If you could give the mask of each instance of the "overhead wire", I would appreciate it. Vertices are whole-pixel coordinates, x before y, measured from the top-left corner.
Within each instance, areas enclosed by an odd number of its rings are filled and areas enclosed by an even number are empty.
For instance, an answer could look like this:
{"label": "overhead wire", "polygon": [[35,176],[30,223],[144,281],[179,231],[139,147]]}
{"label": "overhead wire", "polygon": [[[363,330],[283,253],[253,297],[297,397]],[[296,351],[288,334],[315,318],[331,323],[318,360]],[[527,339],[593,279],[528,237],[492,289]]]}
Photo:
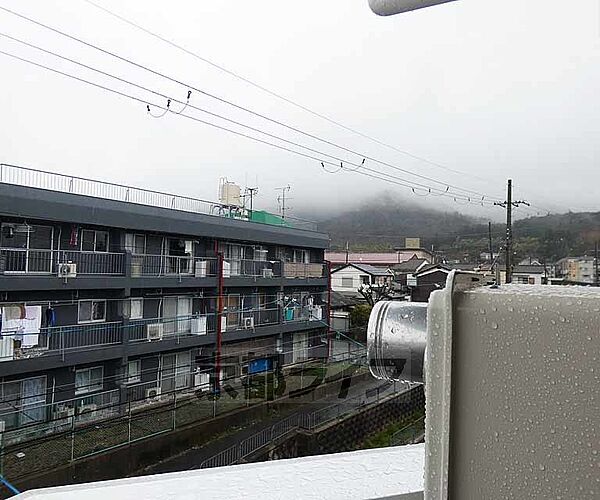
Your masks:
{"label": "overhead wire", "polygon": [[[95,87],[138,102],[146,105],[150,104],[155,107],[164,111],[170,109],[165,106],[155,103],[150,103],[146,100],[129,94],[57,69],[5,51],[0,51],[0,53],[7,56],[35,66]],[[193,116],[182,113],[173,113],[177,116],[181,116],[189,119],[212,127],[224,131],[285,151],[310,159],[319,163],[325,163],[336,166],[338,165],[319,157],[308,154],[243,133]],[[405,180],[384,172],[379,171],[362,166],[360,170],[356,170],[356,173],[403,187],[410,188],[417,186],[428,188],[428,186],[413,182],[411,183]],[[455,200],[459,199],[464,201],[470,198],[465,195],[440,190],[440,196],[446,196]],[[298,147],[315,151],[323,156],[332,156],[307,147],[300,145]],[[278,140],[289,143],[297,144],[279,137]],[[259,131],[266,135],[270,135],[268,132]],[[357,167],[359,164],[349,163]]]}
{"label": "overhead wire", "polygon": [[0,6],[0,10],[4,11],[74,41],[99,51],[105,54],[149,72],[155,75],[181,85],[224,103],[301,134],[356,155],[395,170],[438,184],[451,187],[456,190],[479,195],[483,195],[490,199],[497,201],[501,199],[484,193],[463,188],[426,176],[411,171],[374,158],[364,154],[345,147],[274,119],[200,89],[141,64],[108,50],[86,41],[53,27],[2,6]]}
{"label": "overhead wire", "polygon": [[144,27],[139,24],[124,17],[91,0],[83,0],[88,4],[149,35],[195,58],[227,74],[256,88],[265,93],[274,97],[345,130],[362,137],[370,141],[416,160],[426,163],[434,167],[463,176],[467,175],[486,183],[491,183],[490,179],[481,177],[448,167],[442,164],[414,154],[347,126],[323,114],[313,110],[261,85],[198,54]]}

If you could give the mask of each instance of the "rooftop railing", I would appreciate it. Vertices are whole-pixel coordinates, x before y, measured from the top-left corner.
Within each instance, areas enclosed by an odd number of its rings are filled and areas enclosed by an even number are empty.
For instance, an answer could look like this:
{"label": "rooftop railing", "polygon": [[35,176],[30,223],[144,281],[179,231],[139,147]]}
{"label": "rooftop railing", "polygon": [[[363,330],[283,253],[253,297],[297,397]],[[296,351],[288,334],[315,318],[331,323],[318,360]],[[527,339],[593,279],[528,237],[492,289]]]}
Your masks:
{"label": "rooftop railing", "polygon": [[289,227],[317,232],[317,226],[315,222],[297,218],[287,217],[279,222],[276,217],[268,222],[259,222],[251,220],[251,211],[240,207],[229,206],[205,200],[156,191],[68,175],[28,168],[2,163],[0,167],[0,183],[16,185],[98,198],[174,210],[243,220],[256,223]]}

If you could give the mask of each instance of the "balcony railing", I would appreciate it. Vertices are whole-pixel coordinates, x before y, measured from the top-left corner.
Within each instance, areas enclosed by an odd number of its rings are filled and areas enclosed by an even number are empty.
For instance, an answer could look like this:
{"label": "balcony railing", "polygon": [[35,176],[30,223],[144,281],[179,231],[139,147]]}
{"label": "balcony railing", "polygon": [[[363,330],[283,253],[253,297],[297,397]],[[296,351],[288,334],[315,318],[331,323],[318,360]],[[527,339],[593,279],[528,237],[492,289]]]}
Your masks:
{"label": "balcony railing", "polygon": [[281,277],[281,261],[268,261],[245,259],[226,259],[224,261],[224,277],[233,277],[238,276],[260,278],[266,278]]}
{"label": "balcony railing", "polygon": [[325,263],[291,263],[287,262],[283,264],[284,273],[283,274],[285,278],[321,278],[326,277]]}
{"label": "balcony railing", "polygon": [[[23,359],[51,354],[64,356],[71,351],[121,344],[126,341],[134,343],[139,342],[158,342],[164,340],[212,334],[216,333],[217,313],[204,313],[170,318],[148,318],[125,321],[46,327],[40,329],[37,345],[24,347],[12,343],[12,337],[18,333],[3,332],[1,338],[3,347],[7,348],[6,341],[11,341],[8,352],[0,352],[3,358]],[[261,327],[293,322],[322,321],[324,313],[323,305],[307,306],[293,306],[282,307],[245,309],[224,309],[221,319],[222,332],[246,331]]]}
{"label": "balcony railing", "polygon": [[[69,250],[24,249],[16,248],[0,248],[0,272],[5,274],[26,275],[66,275],[71,277],[79,275],[125,275],[126,254],[122,253],[100,252],[90,252]],[[218,276],[218,260],[214,257],[200,257],[165,255],[136,254],[131,256],[130,273],[133,278],[142,277],[185,276],[199,278]],[[286,278],[322,278],[326,276],[325,264],[321,263],[284,263],[280,261],[268,261],[245,259],[224,259],[223,277],[278,278],[282,276]],[[68,264],[73,265],[66,271],[60,264]]]}
{"label": "balcony railing", "polygon": [[176,256],[168,255],[146,255],[137,254],[132,256],[131,261],[131,277],[166,276],[190,276],[200,278],[213,276],[217,276],[217,259],[209,257]]}
{"label": "balcony railing", "polygon": [[123,327],[128,330],[128,337],[130,342],[149,341],[158,341],[164,338],[194,335],[205,335],[215,332],[216,318],[214,313],[173,317],[171,318],[151,318],[131,320],[129,324]]}
{"label": "balcony railing", "polygon": [[88,324],[42,328],[39,337],[41,347],[45,347],[49,351],[60,351],[74,349],[83,346],[101,346],[121,343],[122,339],[122,322],[111,322],[107,323]]}
{"label": "balcony railing", "polygon": [[108,418],[117,414],[120,394],[118,389],[111,390],[82,395],[66,400],[50,403],[40,402],[32,403],[18,407],[14,405],[10,408],[6,407],[0,410],[0,420],[5,422],[6,430],[11,430],[10,441],[20,441],[42,436],[46,434],[71,428],[78,424],[83,424]]}
{"label": "balcony railing", "polygon": [[105,199],[161,208],[208,215],[239,219],[256,224],[264,224],[291,227],[312,231],[317,231],[317,224],[312,221],[289,217],[284,220],[277,217],[272,217],[267,221],[252,220],[253,212],[241,207],[233,207],[209,201],[117,184],[51,172],[27,168],[6,164],[0,164],[0,183],[22,186]]}
{"label": "balcony railing", "polygon": [[[125,254],[121,253],[76,251],[68,250],[49,250],[10,248],[0,248],[0,271],[5,274],[32,275],[66,275],[70,276],[77,275],[124,275],[124,264]],[[71,264],[69,269],[63,269],[62,264]]]}

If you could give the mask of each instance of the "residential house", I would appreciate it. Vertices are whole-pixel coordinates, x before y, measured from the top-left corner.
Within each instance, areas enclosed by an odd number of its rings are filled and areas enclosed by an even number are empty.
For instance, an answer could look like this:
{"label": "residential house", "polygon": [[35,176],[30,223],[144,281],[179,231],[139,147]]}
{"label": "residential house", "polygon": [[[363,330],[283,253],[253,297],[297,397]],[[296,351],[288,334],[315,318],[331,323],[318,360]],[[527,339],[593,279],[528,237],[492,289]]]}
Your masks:
{"label": "residential house", "polygon": [[331,290],[351,295],[358,295],[358,289],[363,285],[368,285],[378,287],[391,284],[393,280],[393,275],[392,271],[369,265],[361,264],[348,264],[331,271]]}
{"label": "residential house", "polygon": [[415,274],[414,281],[414,285],[410,286],[411,290],[411,300],[415,302],[428,302],[430,294],[435,290],[438,290],[444,288],[448,274],[451,272],[451,268],[442,264],[432,264],[422,268]]}

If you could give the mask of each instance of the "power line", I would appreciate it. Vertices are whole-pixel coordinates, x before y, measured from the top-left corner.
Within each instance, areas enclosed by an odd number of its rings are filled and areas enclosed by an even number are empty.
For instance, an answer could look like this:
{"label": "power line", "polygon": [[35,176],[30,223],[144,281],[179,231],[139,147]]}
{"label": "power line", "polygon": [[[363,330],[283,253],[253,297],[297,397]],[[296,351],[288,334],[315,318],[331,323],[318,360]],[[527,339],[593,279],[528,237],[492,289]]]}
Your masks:
{"label": "power line", "polygon": [[272,96],[341,128],[401,154],[444,170],[460,175],[467,175],[484,182],[491,183],[490,179],[476,176],[443,165],[439,163],[417,155],[375,138],[341,123],[323,114],[313,110],[265,87],[194,52],[108,9],[90,0],[83,0],[87,3],[97,8],[127,24],[199,60],[212,66],[217,69],[258,89],[267,94]]}
{"label": "power line", "polygon": [[[344,170],[352,172],[362,169],[397,179],[401,178],[364,166],[364,160],[360,165],[349,161],[344,162],[357,168],[351,169],[343,166],[344,160],[340,158],[286,139],[224,116],[193,105],[189,103],[189,97],[185,102],[128,80],[73,59],[4,33],[0,33],[0,36],[4,37],[58,58],[87,69],[153,94],[162,98],[167,99],[166,109],[159,115],[154,115],[150,112],[150,108],[148,105],[148,111],[153,117],[158,118],[166,115],[169,111],[175,114],[181,114],[186,107],[188,107],[228,122],[265,135],[302,149],[334,159],[342,164],[337,171]],[[182,104],[185,108],[175,113],[170,107],[171,102]],[[418,186],[430,191],[431,188],[427,185],[413,182],[412,187]],[[456,196],[465,196],[457,193]],[[191,91],[187,91],[189,96]]]}
{"label": "power line", "polygon": [[[168,107],[154,103],[148,101],[132,95],[85,79],[74,75],[16,55],[5,51],[0,51],[0,53],[7,56],[35,66],[95,87],[135,101],[146,105],[150,104],[158,109],[165,111],[170,111],[174,114],[212,127],[227,132],[288,152],[310,159],[319,163],[326,163],[330,165],[338,165],[324,159],[255,137],[187,114],[173,112]],[[443,196],[454,199],[457,203],[459,199],[465,204],[474,203],[472,204],[492,205],[492,202],[476,201],[467,196],[440,190],[416,183],[409,184],[403,179],[399,178],[387,173],[374,170],[367,167],[362,167],[362,169],[373,172],[380,175],[371,174],[357,169],[351,171],[371,178],[381,180],[396,185],[409,188],[415,193],[417,189],[426,189],[430,195],[437,190],[440,193],[436,196]],[[285,141],[285,139],[279,139]]]}
{"label": "power line", "polygon": [[[352,150],[279,121],[219,97],[181,81],[115,53],[69,34],[65,32],[2,6],[0,6],[0,9],[11,14],[72,40],[141,69],[188,88],[224,103],[299,133],[361,157],[377,163],[419,178],[471,194],[485,197],[494,200],[498,201],[501,199],[480,192],[462,188],[430,177],[415,173],[397,166],[376,159],[367,155]],[[383,175],[389,175],[382,172]]]}

